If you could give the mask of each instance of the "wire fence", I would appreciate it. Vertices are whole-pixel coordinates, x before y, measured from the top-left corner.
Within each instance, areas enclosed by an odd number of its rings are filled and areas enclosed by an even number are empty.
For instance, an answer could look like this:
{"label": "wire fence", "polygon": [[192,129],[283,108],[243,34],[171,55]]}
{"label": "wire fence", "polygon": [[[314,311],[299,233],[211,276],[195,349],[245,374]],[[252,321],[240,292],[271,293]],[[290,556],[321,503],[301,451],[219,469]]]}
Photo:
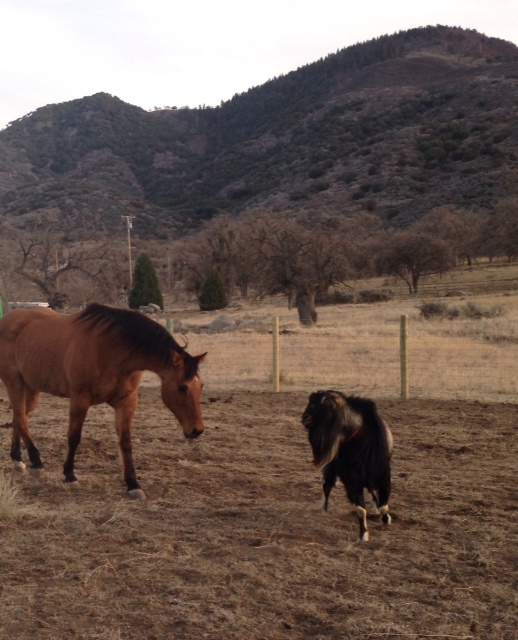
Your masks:
{"label": "wire fence", "polygon": [[[217,319],[216,314],[198,315],[197,324],[178,327],[178,332],[185,334],[190,352],[194,354],[207,351],[208,355],[202,366],[202,375],[208,392],[230,392],[234,389],[262,391],[311,391],[327,388],[336,388],[351,394],[391,398],[402,397],[518,403],[518,296],[508,295],[495,301],[493,297],[465,305],[470,311],[469,315],[458,310],[447,319],[424,320],[418,313],[415,300],[383,305],[340,305],[319,309],[319,325],[311,328],[301,328],[292,312],[279,308],[259,307],[247,315],[239,309],[227,311],[229,317],[216,329],[211,329],[209,321]],[[146,377],[146,384],[158,384],[157,379],[151,375]],[[162,321],[175,333],[170,320]]]}
{"label": "wire fence", "polygon": [[[503,312],[501,316],[430,321],[421,319],[415,309],[415,304],[410,304],[403,315],[397,306],[387,306],[382,313],[365,305],[346,305],[321,313],[318,327],[301,328],[293,317],[264,316],[259,327],[242,329],[236,324],[219,333],[212,333],[201,330],[187,333],[190,353],[209,352],[202,366],[202,375],[208,391],[243,389],[271,391],[306,390],[337,388],[351,394],[393,398],[407,395],[412,398],[457,399],[490,402],[518,402],[518,321],[513,314]],[[276,339],[277,321],[280,333]],[[402,326],[406,335],[402,342]]]}

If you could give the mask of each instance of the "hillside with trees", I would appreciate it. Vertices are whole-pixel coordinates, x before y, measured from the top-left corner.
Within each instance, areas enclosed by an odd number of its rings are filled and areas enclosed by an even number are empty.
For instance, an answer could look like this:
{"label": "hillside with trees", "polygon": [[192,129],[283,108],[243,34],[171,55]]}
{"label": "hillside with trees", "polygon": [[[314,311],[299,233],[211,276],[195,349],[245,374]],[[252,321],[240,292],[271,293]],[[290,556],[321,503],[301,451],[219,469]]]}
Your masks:
{"label": "hillside with trees", "polygon": [[193,232],[206,221],[224,214],[236,215],[252,208],[304,218],[325,211],[327,215],[349,217],[365,212],[374,213],[385,228],[406,228],[436,206],[450,206],[496,216],[497,208],[516,201],[518,190],[518,48],[513,44],[469,30],[438,26],[409,30],[349,47],[225,101],[219,107],[194,109],[170,107],[147,112],[108,94],[98,94],[61,104],[45,106],[12,123],[0,133],[0,220],[15,229],[27,229],[41,223],[57,225],[68,241],[105,235],[122,229],[121,215],[135,215],[134,234],[143,238],[167,238]]}

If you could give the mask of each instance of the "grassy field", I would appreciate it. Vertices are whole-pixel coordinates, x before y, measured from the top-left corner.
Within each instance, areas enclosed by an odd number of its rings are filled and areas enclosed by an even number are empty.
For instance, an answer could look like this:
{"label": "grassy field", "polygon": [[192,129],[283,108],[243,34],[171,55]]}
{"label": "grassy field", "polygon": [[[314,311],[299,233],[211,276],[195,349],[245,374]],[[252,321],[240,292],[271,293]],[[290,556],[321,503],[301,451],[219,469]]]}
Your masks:
{"label": "grassy field", "polygon": [[[425,298],[441,296],[456,295],[477,296],[481,294],[501,293],[503,292],[518,293],[518,263],[511,263],[501,260],[496,260],[491,263],[484,259],[482,259],[472,266],[461,266],[439,275],[426,276],[421,279],[419,285],[419,297]],[[390,290],[399,298],[405,298],[409,296],[408,286],[399,278],[373,278],[347,283],[355,290],[367,289]]]}

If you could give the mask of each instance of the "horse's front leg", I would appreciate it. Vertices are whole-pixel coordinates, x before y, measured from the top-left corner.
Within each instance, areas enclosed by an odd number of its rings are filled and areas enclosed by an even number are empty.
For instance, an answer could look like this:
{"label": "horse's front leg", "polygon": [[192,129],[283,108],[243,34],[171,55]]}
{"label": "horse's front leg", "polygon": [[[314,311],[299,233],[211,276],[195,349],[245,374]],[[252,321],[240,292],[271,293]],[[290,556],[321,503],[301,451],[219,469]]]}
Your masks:
{"label": "horse's front leg", "polygon": [[129,497],[133,499],[143,499],[146,497],[138,482],[132,456],[131,431],[132,424],[138,401],[138,396],[136,391],[135,391],[113,405],[115,409],[115,422],[123,464],[124,477],[127,487]]}
{"label": "horse's front leg", "polygon": [[63,469],[66,483],[77,483],[77,479],[74,470],[75,454],[81,439],[82,429],[90,404],[89,398],[82,396],[76,396],[72,395],[70,399],[69,416],[68,441],[68,449],[66,458]]}

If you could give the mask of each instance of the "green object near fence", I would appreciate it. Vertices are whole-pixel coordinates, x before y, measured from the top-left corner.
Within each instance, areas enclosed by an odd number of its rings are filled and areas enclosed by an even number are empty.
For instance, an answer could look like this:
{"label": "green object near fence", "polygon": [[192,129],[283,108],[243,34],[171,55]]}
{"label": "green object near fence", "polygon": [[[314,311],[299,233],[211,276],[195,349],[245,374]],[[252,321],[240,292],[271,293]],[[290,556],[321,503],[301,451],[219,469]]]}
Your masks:
{"label": "green object near fence", "polygon": [[1,296],[0,297],[0,318],[2,318],[3,314],[3,300]]}

